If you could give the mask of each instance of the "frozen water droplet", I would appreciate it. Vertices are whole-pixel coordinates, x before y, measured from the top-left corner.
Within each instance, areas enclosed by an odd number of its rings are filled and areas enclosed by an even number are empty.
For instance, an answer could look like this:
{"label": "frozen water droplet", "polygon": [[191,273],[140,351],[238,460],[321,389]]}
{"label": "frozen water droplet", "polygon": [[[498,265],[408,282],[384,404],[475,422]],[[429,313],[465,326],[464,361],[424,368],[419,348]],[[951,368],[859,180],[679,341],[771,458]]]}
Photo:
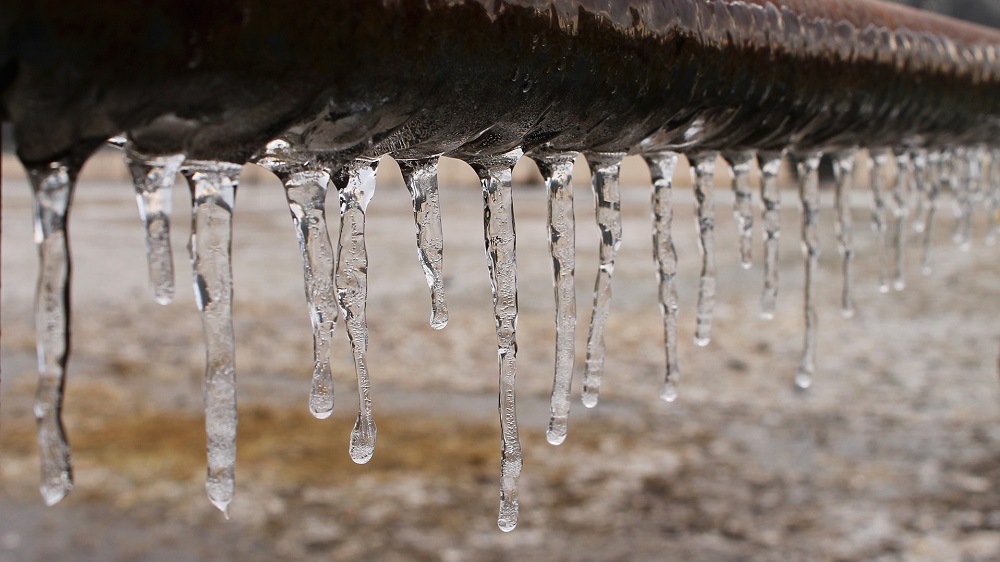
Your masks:
{"label": "frozen water droplet", "polygon": [[426,280],[431,291],[431,308],[430,324],[433,329],[443,329],[448,323],[448,311],[444,287],[443,266],[443,234],[437,182],[438,157],[421,160],[398,160],[406,186],[411,193],[416,229],[418,255]]}
{"label": "frozen water droplet", "polygon": [[192,225],[190,245],[196,300],[201,313],[206,349],[206,369],[203,387],[208,459],[206,488],[209,500],[225,514],[234,495],[237,421],[235,350],[232,315],[232,296],[233,292],[231,256],[232,217],[241,164],[211,161],[186,161],[181,169],[192,191]]}
{"label": "frozen water droplet", "polygon": [[851,286],[854,253],[853,244],[853,221],[851,213],[851,193],[854,181],[854,168],[855,148],[841,152],[834,156],[833,167],[836,182],[835,199],[836,220],[835,225],[839,251],[842,257],[842,267],[843,285],[841,303],[841,311],[846,318],[854,317],[855,311]]}
{"label": "frozen water droplet", "polygon": [[359,464],[367,463],[373,457],[377,433],[373,418],[370,382],[366,359],[368,342],[368,331],[366,318],[367,276],[368,261],[365,240],[365,215],[376,186],[377,161],[355,160],[342,171],[334,175],[334,180],[338,188],[341,207],[341,222],[335,278],[337,294],[353,354],[359,390],[359,410],[357,419],[351,434],[349,452],[353,461]]}
{"label": "frozen water droplet", "polygon": [[729,165],[734,195],[734,216],[736,220],[739,233],[739,259],[741,267],[748,269],[752,267],[753,200],[750,185],[750,174],[751,164],[756,155],[750,151],[724,153],[723,157]]}
{"label": "frozen water droplet", "polygon": [[815,308],[814,285],[818,270],[818,260],[820,252],[820,243],[818,227],[818,216],[820,200],[818,171],[821,153],[811,153],[802,156],[797,164],[800,178],[799,192],[802,209],[802,245],[805,261],[804,313],[805,323],[804,348],[795,380],[800,389],[809,388],[815,369],[815,359],[817,343],[818,316]]}
{"label": "frozen water droplet", "polygon": [[714,175],[718,153],[707,152],[693,157],[692,171],[696,201],[697,225],[699,237],[699,247],[702,257],[702,264],[696,313],[695,343],[700,346],[706,346],[711,342],[712,322],[714,311],[716,288],[716,264],[714,248],[714,230],[715,226],[714,201]]}
{"label": "frozen water droplet", "polygon": [[902,151],[897,151],[895,155],[897,172],[895,185],[893,191],[893,211],[895,222],[893,233],[893,244],[895,249],[894,260],[893,280],[892,285],[895,290],[899,291],[905,288],[904,266],[905,232],[905,223],[908,213],[908,201],[911,195],[914,172],[909,153]]}
{"label": "frozen water droplet", "polygon": [[601,236],[599,251],[600,266],[595,283],[593,307],[588,338],[582,393],[582,402],[588,409],[597,405],[605,360],[605,324],[610,313],[612,293],[611,285],[615,259],[622,240],[622,225],[620,205],[619,181],[620,167],[624,153],[587,153],[586,157],[591,171],[591,184],[595,199],[596,217]]}
{"label": "frozen water droplet", "polygon": [[53,162],[47,166],[29,167],[28,174],[33,193],[34,225],[35,242],[39,253],[39,271],[36,291],[35,316],[39,380],[35,398],[34,409],[37,425],[37,441],[40,449],[41,477],[40,491],[46,504],[51,506],[62,500],[73,489],[73,476],[70,452],[62,421],[62,409],[66,362],[68,357],[70,314],[68,298],[71,266],[68,246],[67,223],[78,169],[61,162]]}
{"label": "frozen water droplet", "polygon": [[877,248],[879,259],[879,291],[885,293],[889,291],[888,272],[888,236],[887,197],[885,183],[884,172],[888,162],[888,152],[882,149],[873,149],[869,152],[871,157],[870,176],[870,182],[873,196],[872,217],[872,227],[875,234]]}
{"label": "frozen water droplet", "polygon": [[764,260],[764,284],[761,300],[761,317],[765,319],[772,319],[775,313],[778,290],[778,265],[780,242],[780,192],[778,183],[782,154],[777,152],[758,153],[758,158],[762,179],[761,187],[762,219],[764,230],[765,255]]}
{"label": "frozen water droplet", "polygon": [[670,402],[676,399],[680,373],[677,346],[677,319],[679,304],[676,282],[678,265],[676,252],[671,233],[673,216],[672,203],[672,178],[678,158],[678,154],[668,152],[646,155],[645,159],[651,173],[652,183],[653,252],[657,270],[659,303],[664,331],[666,365],[663,390],[660,396],[663,400]]}
{"label": "frozen water droplet", "polygon": [[124,157],[133,179],[140,216],[145,230],[145,238],[150,285],[156,302],[165,305],[172,301],[175,293],[173,256],[170,241],[171,192],[175,177],[184,159],[184,154],[177,154],[154,157],[146,157],[136,152],[130,144],[126,144]]}
{"label": "frozen water droplet", "polygon": [[555,301],[556,341],[554,378],[550,402],[550,421],[546,435],[549,443],[557,445],[563,442],[567,436],[575,352],[576,304],[575,276],[575,221],[572,182],[572,174],[575,152],[543,155],[534,157],[545,180],[548,196],[548,236],[552,266]]}
{"label": "frozen water droplet", "polygon": [[517,344],[516,339],[516,328],[518,311],[516,269],[516,240],[512,194],[512,169],[522,151],[518,149],[504,155],[470,162],[480,179],[483,188],[485,245],[493,295],[494,312],[498,344],[499,384],[499,408],[502,442],[499,515],[498,527],[508,533],[516,527],[518,516],[518,483],[523,461],[516,416],[515,389]]}

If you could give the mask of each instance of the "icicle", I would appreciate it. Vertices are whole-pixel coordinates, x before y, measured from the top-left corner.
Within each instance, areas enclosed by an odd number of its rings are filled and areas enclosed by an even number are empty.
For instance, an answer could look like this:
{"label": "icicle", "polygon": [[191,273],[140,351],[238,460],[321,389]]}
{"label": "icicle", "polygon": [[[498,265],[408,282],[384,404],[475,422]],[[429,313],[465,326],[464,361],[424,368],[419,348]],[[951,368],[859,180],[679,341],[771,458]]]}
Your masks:
{"label": "icicle", "polygon": [[795,379],[795,384],[802,389],[810,388],[815,367],[818,321],[814,299],[814,284],[817,273],[820,244],[818,228],[818,215],[820,200],[818,170],[821,153],[809,153],[799,160],[798,165],[800,184],[800,199],[802,207],[802,242],[803,252],[806,259],[805,267],[804,312],[805,324],[804,347],[799,367]]}
{"label": "icicle", "polygon": [[888,273],[888,229],[887,208],[884,177],[883,176],[884,169],[888,162],[888,152],[881,149],[870,149],[871,161],[870,180],[873,196],[872,219],[872,227],[875,233],[877,247],[879,258],[879,290],[884,293],[889,292]]}
{"label": "icicle", "polygon": [[201,312],[206,348],[206,369],[203,390],[205,404],[208,462],[206,489],[211,502],[228,517],[228,507],[233,498],[235,487],[236,436],[237,426],[236,377],[234,361],[234,339],[232,317],[232,281],[231,258],[232,216],[241,165],[232,163],[209,161],[186,161],[181,169],[192,190],[192,227],[190,245],[196,301]]}
{"label": "icicle", "polygon": [[895,227],[893,231],[894,260],[892,288],[898,291],[905,289],[904,266],[905,222],[908,214],[908,201],[914,173],[909,154],[903,151],[897,151],[895,155],[897,172],[896,179],[892,195],[893,199],[893,212],[895,220]]}
{"label": "icicle", "polygon": [[915,233],[922,233],[926,227],[925,219],[929,204],[929,197],[930,187],[929,176],[930,170],[928,165],[929,153],[925,150],[916,150],[910,153],[910,160],[912,165],[913,179],[913,186],[915,191],[916,199],[915,208],[913,213],[912,228]]}
{"label": "icicle", "polygon": [[838,240],[839,251],[842,257],[843,287],[842,291],[841,308],[842,313],[846,318],[854,317],[855,311],[851,287],[853,256],[854,258],[851,206],[850,200],[853,183],[854,158],[856,153],[856,149],[850,149],[835,155],[833,169],[836,182],[835,200],[836,216],[835,228]]}
{"label": "icicle", "polygon": [[987,189],[986,200],[986,208],[988,216],[988,226],[985,241],[986,245],[991,246],[996,245],[998,237],[1000,239],[1000,149],[993,149],[990,154],[990,165],[988,169],[988,176],[984,181],[984,185]]}
{"label": "icicle", "polygon": [[752,240],[753,220],[752,193],[750,187],[750,175],[751,163],[755,157],[755,153],[748,151],[730,153],[724,153],[723,157],[729,165],[734,195],[734,216],[737,223],[739,234],[739,257],[740,265],[745,269],[752,268]]}
{"label": "icicle", "polygon": [[170,241],[171,192],[175,177],[184,159],[184,154],[165,155],[151,158],[138,154],[130,144],[126,143],[124,157],[132,175],[141,219],[144,227],[150,285],[156,302],[166,305],[172,301],[175,293],[173,256]]}
{"label": "icicle", "polygon": [[364,235],[366,209],[374,194],[378,161],[356,160],[334,177],[338,188],[341,207],[341,222],[335,278],[337,294],[353,353],[359,392],[359,413],[350,438],[350,455],[353,461],[359,464],[367,463],[373,457],[377,434],[377,429],[373,417],[369,375],[366,358],[368,342],[368,333],[366,317],[367,279],[368,261]]}
{"label": "icicle", "polygon": [[515,395],[516,327],[518,311],[516,276],[516,241],[512,194],[512,169],[522,151],[518,149],[500,157],[471,163],[482,183],[484,200],[484,225],[487,262],[490,271],[498,345],[499,381],[499,406],[502,441],[500,500],[498,527],[505,532],[512,531],[516,527],[518,516],[518,483],[523,461],[516,416]]}
{"label": "icicle", "polygon": [[62,407],[66,365],[69,349],[70,310],[68,301],[71,266],[68,244],[67,221],[72,199],[77,170],[62,162],[54,162],[46,166],[29,168],[28,173],[34,200],[34,235],[40,261],[35,306],[39,379],[34,406],[41,465],[41,493],[46,504],[51,506],[62,500],[74,487],[70,451],[62,421]]}
{"label": "icicle", "polygon": [[677,398],[680,375],[677,347],[677,319],[679,303],[676,284],[677,258],[671,231],[673,215],[672,206],[672,178],[678,158],[677,154],[668,152],[648,155],[645,158],[653,180],[652,203],[653,229],[653,252],[657,267],[659,305],[664,327],[666,362],[664,385],[659,398],[670,403]]}
{"label": "icicle", "polygon": [[575,225],[572,174],[576,153],[561,153],[534,157],[545,180],[548,194],[548,223],[549,247],[552,263],[556,325],[555,369],[550,404],[550,420],[546,435],[549,443],[559,445],[566,439],[575,355],[576,304],[575,281]]}
{"label": "icicle", "polygon": [[416,228],[417,246],[418,257],[423,268],[426,280],[431,291],[431,307],[430,326],[435,329],[443,329],[448,323],[448,311],[444,287],[443,268],[443,233],[439,203],[437,176],[438,170],[438,156],[421,160],[398,160],[405,183],[411,195]]}
{"label": "icicle", "polygon": [[921,266],[921,273],[929,276],[933,270],[930,259],[933,224],[937,208],[937,200],[946,176],[944,168],[947,163],[943,154],[938,151],[928,153],[927,164],[926,197],[924,202],[923,231]]}
{"label": "icicle", "polygon": [[582,395],[582,402],[588,409],[597,405],[605,360],[605,343],[604,334],[605,324],[610,312],[612,294],[611,283],[616,255],[621,243],[622,229],[619,186],[620,166],[624,153],[586,154],[591,172],[591,185],[595,198],[596,218],[601,234],[600,251],[600,266],[595,284],[593,308],[588,338]]}
{"label": "icicle", "polygon": [[978,147],[961,150],[958,155],[958,164],[962,172],[957,179],[956,198],[956,211],[957,220],[954,233],[954,242],[964,250],[968,250],[971,246],[973,213],[977,199],[981,196],[982,182],[982,151]]}
{"label": "icicle", "polygon": [[764,225],[765,256],[764,261],[764,285],[761,300],[761,317],[765,319],[774,319],[778,289],[778,265],[780,242],[780,193],[778,182],[782,153],[759,153],[758,158],[759,166],[761,170],[762,180],[760,192],[762,204],[762,221]]}
{"label": "icicle", "polygon": [[697,219],[696,223],[699,235],[699,248],[702,256],[702,260],[696,316],[696,324],[694,340],[697,345],[704,346],[710,344],[716,291],[716,265],[714,249],[714,202],[713,197],[715,164],[718,154],[714,152],[706,152],[695,157],[692,167],[692,173],[695,191]]}
{"label": "icicle", "polygon": [[334,289],[334,252],[326,221],[325,204],[330,177],[327,171],[309,168],[316,166],[309,155],[296,155],[293,146],[285,139],[276,139],[268,144],[263,155],[255,162],[272,172],[282,181],[302,257],[305,293],[312,327],[314,363],[309,401],[310,412],[317,418],[324,419],[331,415],[334,407],[334,388],[330,366],[331,340],[338,318],[338,305]]}

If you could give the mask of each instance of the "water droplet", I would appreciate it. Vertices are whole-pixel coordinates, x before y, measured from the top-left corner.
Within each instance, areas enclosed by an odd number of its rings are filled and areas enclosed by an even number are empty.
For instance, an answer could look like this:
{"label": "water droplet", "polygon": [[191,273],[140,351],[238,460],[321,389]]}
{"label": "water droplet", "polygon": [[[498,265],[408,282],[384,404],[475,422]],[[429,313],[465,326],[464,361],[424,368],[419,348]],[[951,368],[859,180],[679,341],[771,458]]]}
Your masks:
{"label": "water droplet", "polygon": [[444,287],[443,268],[443,234],[437,182],[438,158],[435,157],[423,160],[402,160],[398,161],[406,185],[411,195],[416,228],[417,252],[426,280],[431,291],[431,308],[430,324],[433,329],[443,329],[448,323],[448,311]]}

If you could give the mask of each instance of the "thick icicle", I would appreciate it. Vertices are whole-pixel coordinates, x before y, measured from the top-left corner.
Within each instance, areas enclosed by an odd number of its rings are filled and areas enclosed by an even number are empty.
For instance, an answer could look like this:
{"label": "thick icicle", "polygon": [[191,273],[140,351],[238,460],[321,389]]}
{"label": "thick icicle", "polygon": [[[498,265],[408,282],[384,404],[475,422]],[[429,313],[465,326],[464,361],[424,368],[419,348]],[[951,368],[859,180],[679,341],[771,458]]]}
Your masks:
{"label": "thick icicle", "polygon": [[516,241],[512,194],[512,169],[522,151],[518,149],[499,157],[471,162],[482,184],[484,201],[484,225],[487,262],[490,273],[498,344],[499,382],[499,408],[502,439],[500,498],[498,525],[503,532],[513,531],[518,521],[518,483],[523,461],[516,416],[515,394],[516,358],[517,349],[516,330],[518,310],[516,276]]}
{"label": "thick icicle", "polygon": [[310,169],[309,158],[295,158],[291,145],[286,141],[279,139],[268,144],[265,155],[255,162],[278,176],[283,184],[302,258],[305,292],[312,327],[314,363],[309,401],[310,412],[320,420],[331,416],[334,406],[334,388],[330,365],[331,341],[338,318],[338,305],[334,289],[334,252],[326,221],[325,203],[330,177],[326,170]]}
{"label": "thick icicle", "polygon": [[431,307],[430,326],[435,329],[443,329],[448,323],[448,311],[444,287],[443,268],[443,233],[439,201],[437,175],[438,171],[438,157],[419,160],[398,160],[406,186],[411,194],[416,230],[417,252],[427,282],[431,292]]}
{"label": "thick icicle", "polygon": [[377,434],[377,429],[373,419],[370,381],[366,359],[368,340],[366,313],[368,261],[364,235],[366,209],[375,192],[377,161],[356,160],[334,176],[338,188],[341,207],[341,219],[336,270],[336,290],[353,353],[359,393],[359,410],[357,420],[352,430],[349,449],[352,460],[359,464],[367,463],[373,457]]}
{"label": "thick icicle", "polygon": [[942,153],[938,151],[928,153],[927,160],[926,191],[923,206],[924,213],[921,221],[923,225],[923,231],[921,263],[921,273],[929,276],[933,270],[930,257],[931,253],[933,224],[937,209],[939,195],[946,177],[945,166],[951,166]]}
{"label": "thick icicle", "polygon": [[696,324],[694,340],[697,345],[704,346],[710,344],[716,292],[716,264],[714,248],[714,233],[715,221],[713,191],[714,187],[714,174],[718,153],[708,152],[693,157],[692,172],[696,202],[697,226],[699,237],[699,247],[702,259],[696,315]]}
{"label": "thick icicle", "polygon": [[28,173],[34,200],[34,236],[40,259],[35,306],[39,379],[34,406],[41,465],[41,493],[46,504],[51,506],[62,500],[74,487],[70,451],[62,421],[62,408],[66,366],[70,341],[69,287],[71,268],[67,231],[67,221],[72,199],[77,170],[61,162],[54,162],[47,166],[29,168]]}
{"label": "thick icicle", "polygon": [[818,171],[821,153],[810,153],[803,156],[798,162],[798,169],[800,182],[799,191],[802,208],[802,246],[805,259],[804,315],[805,323],[804,348],[794,383],[801,389],[811,387],[815,367],[818,321],[814,298],[814,284],[817,273],[820,244],[818,228],[818,215],[820,200]]}
{"label": "thick icicle", "polygon": [[856,150],[852,149],[841,152],[834,156],[833,167],[836,183],[835,198],[836,217],[835,228],[838,240],[838,246],[842,259],[843,286],[842,290],[841,307],[842,314],[848,318],[853,317],[855,313],[851,284],[854,252],[853,245],[852,219],[850,198],[854,180],[853,175],[855,154]]}
{"label": "thick icicle", "polygon": [[537,155],[535,159],[545,180],[548,194],[548,229],[549,249],[552,260],[553,282],[555,298],[556,341],[554,379],[550,401],[550,420],[546,435],[548,442],[554,445],[562,444],[567,435],[575,352],[575,331],[577,318],[575,280],[575,223],[572,176],[575,153]]}
{"label": "thick icicle", "polygon": [[892,288],[898,291],[905,289],[904,263],[905,253],[905,223],[908,213],[908,202],[910,195],[914,172],[909,152],[897,151],[895,155],[897,173],[892,194],[893,202],[893,212],[895,223],[893,232],[894,262],[892,282]]}
{"label": "thick icicle", "polygon": [[235,486],[236,435],[237,427],[236,376],[234,361],[235,346],[232,317],[232,296],[233,292],[231,260],[232,216],[241,165],[232,163],[209,161],[186,161],[181,170],[192,190],[192,225],[190,245],[196,301],[201,312],[206,348],[206,370],[203,388],[205,407],[208,461],[206,488],[210,501],[228,517],[228,507],[233,498]]}
{"label": "thick icicle", "polygon": [[764,283],[761,300],[761,317],[765,319],[772,319],[775,314],[778,289],[778,265],[780,242],[780,192],[778,183],[782,154],[777,152],[758,154],[758,161],[762,177],[760,190],[762,209],[762,220],[764,227],[765,256],[764,261]]}
{"label": "thick icicle", "polygon": [[133,179],[140,216],[145,230],[145,238],[150,285],[156,302],[166,304],[172,301],[175,294],[173,257],[170,240],[171,191],[178,171],[184,159],[184,154],[177,154],[154,157],[146,157],[136,152],[130,144],[124,146],[124,157]]}
{"label": "thick icicle", "polygon": [[740,265],[745,269],[752,268],[753,199],[750,184],[750,176],[751,164],[755,157],[754,153],[750,151],[723,153],[723,157],[729,165],[734,195],[734,216],[736,220],[739,233],[739,257]]}
{"label": "thick icicle", "polygon": [[645,158],[650,171],[653,184],[652,199],[653,239],[653,253],[657,268],[659,302],[664,328],[666,367],[663,388],[659,398],[670,403],[677,398],[680,375],[677,347],[677,319],[679,302],[676,284],[677,265],[677,256],[671,233],[673,215],[672,204],[672,177],[679,156],[675,153],[648,154]]}
{"label": "thick icicle", "polygon": [[873,196],[872,217],[872,227],[875,234],[877,248],[879,259],[879,290],[884,293],[889,291],[888,272],[888,232],[887,199],[884,171],[888,161],[888,152],[881,149],[870,149],[871,160],[870,175],[870,182]]}
{"label": "thick icicle", "polygon": [[622,227],[620,204],[619,177],[623,153],[587,153],[586,157],[591,171],[591,184],[595,199],[596,217],[601,236],[599,252],[600,264],[595,284],[593,308],[588,338],[582,393],[582,402],[588,409],[597,405],[605,361],[605,325],[610,312],[612,295],[611,284],[616,254],[621,245]]}

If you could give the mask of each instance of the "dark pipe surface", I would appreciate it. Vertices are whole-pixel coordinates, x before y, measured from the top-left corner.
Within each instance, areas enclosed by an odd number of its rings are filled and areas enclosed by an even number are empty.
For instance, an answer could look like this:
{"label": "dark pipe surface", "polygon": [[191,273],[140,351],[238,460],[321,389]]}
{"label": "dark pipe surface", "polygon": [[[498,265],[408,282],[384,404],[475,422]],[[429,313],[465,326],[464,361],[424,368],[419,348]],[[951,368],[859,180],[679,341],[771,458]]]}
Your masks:
{"label": "dark pipe surface", "polygon": [[390,153],[402,159],[444,153],[470,158],[522,147],[527,151],[767,150],[995,143],[1000,129],[1000,67],[997,59],[998,31],[874,0],[679,0],[599,2],[558,0],[329,2],[244,0],[105,3],[43,0],[13,2],[0,17],[0,112],[14,125],[19,154],[27,166],[82,159],[110,136],[127,130],[138,150],[150,154],[184,152],[189,159],[245,161],[282,133],[330,161]]}

